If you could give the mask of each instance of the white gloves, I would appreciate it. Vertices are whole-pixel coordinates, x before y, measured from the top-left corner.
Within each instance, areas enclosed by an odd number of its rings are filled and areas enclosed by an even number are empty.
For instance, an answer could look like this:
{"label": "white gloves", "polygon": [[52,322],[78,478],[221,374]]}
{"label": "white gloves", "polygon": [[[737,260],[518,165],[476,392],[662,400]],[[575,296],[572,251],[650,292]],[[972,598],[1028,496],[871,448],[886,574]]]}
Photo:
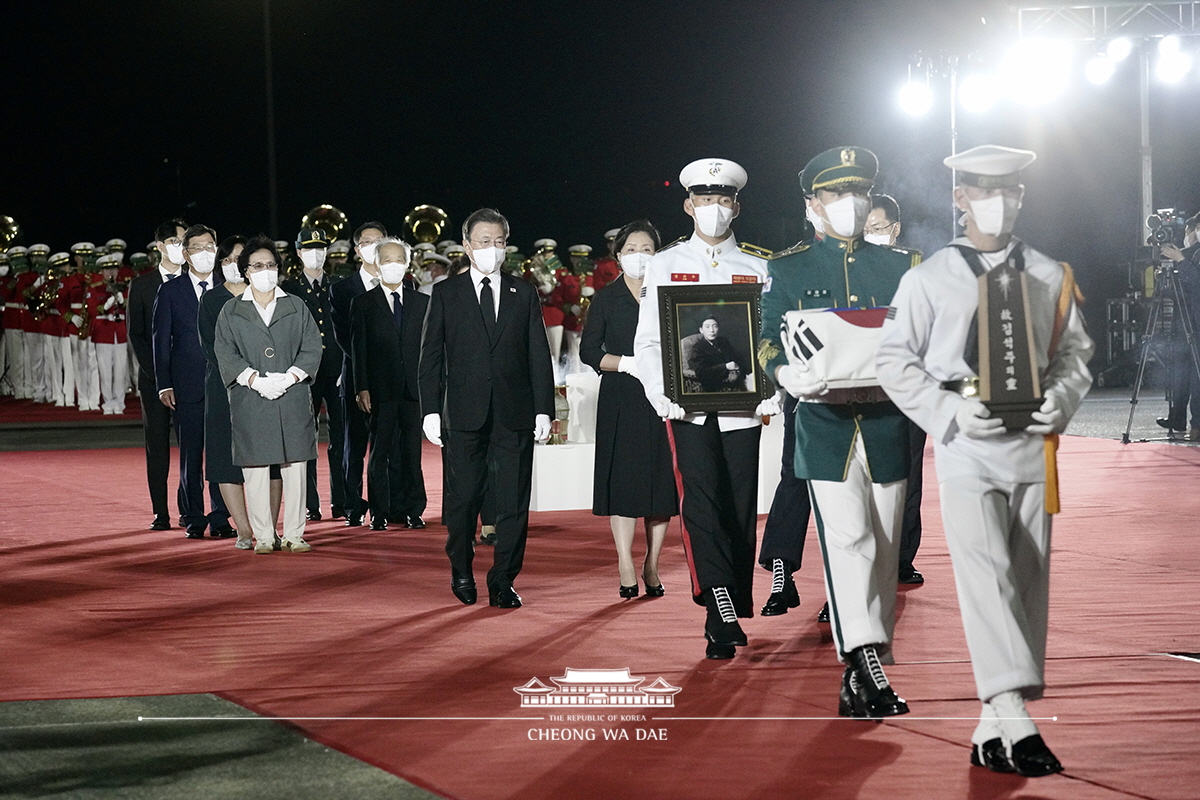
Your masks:
{"label": "white gloves", "polygon": [[118,302],[116,296],[110,296],[103,305],[103,310],[107,311],[112,308],[112,306]]}
{"label": "white gloves", "polygon": [[549,416],[544,414],[538,414],[535,418],[534,438],[537,443],[544,443],[549,439],[551,431],[551,422]]}
{"label": "white gloves", "polygon": [[956,413],[955,420],[960,431],[968,437],[980,439],[993,438],[1007,433],[1000,418],[991,418],[989,409],[979,400],[972,398],[965,398]]}
{"label": "white gloves", "polygon": [[265,375],[261,374],[254,377],[249,387],[258,393],[267,400],[274,400],[279,398],[285,393],[286,389],[276,377],[280,373],[269,373]]}
{"label": "white gloves", "polygon": [[1024,432],[1032,434],[1039,434],[1062,433],[1066,428],[1068,420],[1059,400],[1056,395],[1050,394],[1045,397],[1043,403],[1038,411],[1032,412],[1031,416],[1038,424],[1027,426]]}
{"label": "white gloves", "polygon": [[439,447],[443,446],[441,439],[441,425],[440,414],[432,413],[424,416],[422,424],[423,432],[427,440]]}
{"label": "white gloves", "polygon": [[571,306],[571,313],[575,316],[579,316],[582,312],[582,307],[576,303]]}
{"label": "white gloves", "polygon": [[70,323],[76,327],[80,329],[83,325],[83,318],[79,315],[73,314],[70,319]]}
{"label": "white gloves", "polygon": [[122,292],[118,292],[115,296],[117,303],[122,305],[126,302]]}
{"label": "white gloves", "polygon": [[762,401],[756,408],[754,412],[755,416],[773,416],[781,413],[782,409],[778,395],[775,395]]}
{"label": "white gloves", "polygon": [[284,394],[287,390],[293,386],[298,382],[295,376],[290,372],[277,373],[267,372],[266,377],[274,381],[278,386],[280,390],[280,395]]}
{"label": "white gloves", "polygon": [[618,372],[626,373],[631,375],[636,378],[639,377],[634,356],[620,356]]}
{"label": "white gloves", "polygon": [[584,286],[581,290],[581,296],[586,297],[592,297],[595,293],[595,288],[591,286]]}
{"label": "white gloves", "polygon": [[788,364],[776,369],[776,382],[794,398],[813,397],[827,394],[828,390],[826,382],[815,377],[807,367],[796,364]]}
{"label": "white gloves", "polygon": [[664,419],[677,420],[683,419],[687,412],[679,405],[671,401],[664,395],[659,395],[650,401],[657,415]]}

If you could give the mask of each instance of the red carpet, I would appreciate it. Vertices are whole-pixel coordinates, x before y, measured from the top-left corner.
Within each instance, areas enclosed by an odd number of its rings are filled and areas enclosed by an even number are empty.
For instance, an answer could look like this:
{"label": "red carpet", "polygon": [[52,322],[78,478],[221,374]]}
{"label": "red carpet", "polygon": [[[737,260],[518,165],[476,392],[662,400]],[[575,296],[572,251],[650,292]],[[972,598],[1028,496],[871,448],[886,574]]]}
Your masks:
{"label": "red carpet", "polygon": [[140,398],[135,394],[129,394],[126,399],[125,413],[121,415],[106,415],[101,411],[81,411],[75,407],[59,407],[51,403],[36,403],[31,400],[18,400],[8,396],[0,397],[0,424],[20,423],[24,424],[69,423],[88,421],[139,421],[141,417]]}
{"label": "red carpet", "polygon": [[[451,596],[441,528],[380,533],[323,521],[309,526],[312,554],[257,556],[234,550],[230,541],[185,541],[181,531],[151,533],[141,450],[97,450],[0,454],[0,643],[0,700],[216,692],[261,713],[286,717],[401,717],[405,719],[295,720],[312,737],[452,798],[980,798],[1144,798],[1186,800],[1200,796],[1200,767],[1193,755],[1200,705],[1200,664],[1160,654],[1200,651],[1200,557],[1195,546],[1195,485],[1200,477],[1200,450],[1067,438],[1062,458],[1064,512],[1056,523],[1047,698],[1031,706],[1050,745],[1067,766],[1067,774],[1029,781],[968,767],[968,741],[978,712],[933,485],[927,484],[925,537],[917,563],[928,583],[903,592],[892,680],[914,713],[879,725],[835,717],[840,673],[827,638],[813,619],[822,601],[814,536],[797,579],[804,605],[786,616],[744,622],[751,644],[729,663],[703,660],[702,611],[687,597],[685,561],[674,528],[663,559],[667,597],[621,602],[608,525],[585,512],[534,513],[524,573],[516,585],[528,605],[517,612],[459,605]],[[659,677],[681,689],[672,708],[631,710],[645,721],[607,721],[608,711],[580,707],[555,713],[606,714],[602,721],[547,721],[542,709],[522,709],[514,687],[562,676],[565,669],[627,668],[648,683]],[[436,524],[440,482],[437,458],[427,449],[428,520]],[[530,740],[541,729],[577,735],[591,729],[596,740]],[[491,552],[480,546],[476,570],[481,585]],[[625,731],[629,739],[605,740],[604,730]],[[759,604],[769,584],[762,573]]]}

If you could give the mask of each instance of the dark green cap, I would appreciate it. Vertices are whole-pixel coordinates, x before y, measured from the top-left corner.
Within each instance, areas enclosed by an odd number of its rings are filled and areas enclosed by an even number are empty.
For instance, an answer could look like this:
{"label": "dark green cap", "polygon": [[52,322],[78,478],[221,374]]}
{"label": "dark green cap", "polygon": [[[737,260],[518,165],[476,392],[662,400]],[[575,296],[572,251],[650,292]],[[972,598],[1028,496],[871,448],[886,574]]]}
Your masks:
{"label": "dark green cap", "polygon": [[799,175],[803,192],[806,196],[814,194],[819,188],[833,191],[843,191],[856,188],[871,189],[878,171],[878,159],[873,152],[865,148],[854,146],[842,146],[829,149],[813,158]]}

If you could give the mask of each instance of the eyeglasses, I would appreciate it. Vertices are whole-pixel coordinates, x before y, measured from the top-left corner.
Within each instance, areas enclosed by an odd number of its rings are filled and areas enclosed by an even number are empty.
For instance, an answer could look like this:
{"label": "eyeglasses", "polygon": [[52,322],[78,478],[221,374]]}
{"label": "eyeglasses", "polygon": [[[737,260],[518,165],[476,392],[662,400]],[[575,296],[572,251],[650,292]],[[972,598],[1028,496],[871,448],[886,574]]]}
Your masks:
{"label": "eyeglasses", "polygon": [[182,240],[177,237],[173,237],[162,241],[163,244],[170,246],[182,245]]}
{"label": "eyeglasses", "polygon": [[888,224],[873,226],[867,226],[864,230],[865,233],[876,235],[889,233],[894,228],[897,223],[886,223]]}
{"label": "eyeglasses", "polygon": [[247,271],[250,272],[255,272],[265,270],[278,270],[278,263],[274,261],[261,261],[259,262],[252,262],[248,264]]}
{"label": "eyeglasses", "polygon": [[500,238],[496,239],[487,239],[479,240],[469,239],[468,241],[475,247],[486,249],[492,247],[502,248],[506,247],[507,242],[505,238]]}
{"label": "eyeglasses", "polygon": [[207,252],[216,253],[216,246],[213,244],[205,244],[201,245],[189,245],[186,252],[195,253],[207,251]]}

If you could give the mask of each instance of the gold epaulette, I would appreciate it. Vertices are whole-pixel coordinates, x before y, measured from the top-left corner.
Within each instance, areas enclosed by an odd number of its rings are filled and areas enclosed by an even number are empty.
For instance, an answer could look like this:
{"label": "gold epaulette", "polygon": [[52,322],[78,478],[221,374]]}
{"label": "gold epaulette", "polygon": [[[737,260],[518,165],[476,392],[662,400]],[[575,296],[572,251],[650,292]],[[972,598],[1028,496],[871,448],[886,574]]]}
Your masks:
{"label": "gold epaulette", "polygon": [[810,248],[813,244],[813,240],[804,240],[782,251],[776,252],[771,255],[770,259],[774,260],[797,253],[802,252]]}
{"label": "gold epaulette", "polygon": [[676,246],[686,241],[691,237],[688,236],[683,236],[666,245],[661,248],[658,252],[661,252]]}
{"label": "gold epaulette", "polygon": [[779,347],[769,340],[764,338],[760,342],[757,354],[757,359],[761,367],[765,369],[770,361],[779,355],[780,351]]}
{"label": "gold epaulette", "polygon": [[909,248],[904,248],[891,245],[878,245],[889,250],[897,252],[910,257],[910,267],[916,267],[923,259],[923,254],[920,250]]}
{"label": "gold epaulette", "polygon": [[773,251],[751,244],[743,242],[739,244],[739,250],[744,253],[764,259],[770,259]]}

